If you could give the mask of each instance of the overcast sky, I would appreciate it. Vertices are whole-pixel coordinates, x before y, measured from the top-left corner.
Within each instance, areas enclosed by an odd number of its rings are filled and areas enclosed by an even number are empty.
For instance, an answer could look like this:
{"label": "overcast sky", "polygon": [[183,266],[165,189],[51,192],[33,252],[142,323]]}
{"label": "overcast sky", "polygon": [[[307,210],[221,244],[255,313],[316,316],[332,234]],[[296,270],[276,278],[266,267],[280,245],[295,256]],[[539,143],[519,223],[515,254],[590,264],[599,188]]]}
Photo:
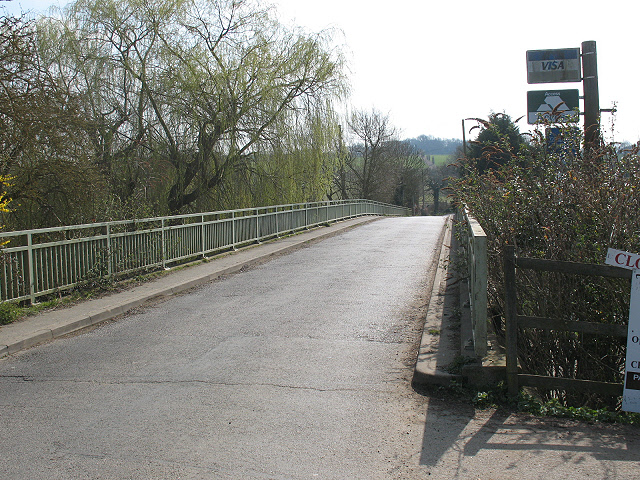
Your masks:
{"label": "overcast sky", "polygon": [[[504,112],[515,118],[527,115],[527,90],[563,89],[582,88],[581,83],[527,85],[526,50],[578,48],[584,40],[597,41],[600,108],[610,108],[615,101],[618,111],[612,131],[612,116],[604,112],[602,122],[607,140],[637,142],[640,138],[640,128],[636,118],[640,112],[638,38],[640,4],[633,1],[541,0],[534,2],[519,2],[512,0],[437,0],[395,0],[387,2],[355,0],[266,0],[274,5],[284,23],[294,23],[311,31],[333,28],[340,32],[335,35],[336,44],[343,47],[349,62],[352,93],[349,103],[351,109],[377,110],[390,115],[391,121],[401,132],[402,139],[423,134],[446,138],[462,138],[461,120],[470,117],[487,117],[490,112]],[[13,0],[11,10],[45,10],[54,0]],[[529,129],[525,117],[519,123],[521,130]]]}

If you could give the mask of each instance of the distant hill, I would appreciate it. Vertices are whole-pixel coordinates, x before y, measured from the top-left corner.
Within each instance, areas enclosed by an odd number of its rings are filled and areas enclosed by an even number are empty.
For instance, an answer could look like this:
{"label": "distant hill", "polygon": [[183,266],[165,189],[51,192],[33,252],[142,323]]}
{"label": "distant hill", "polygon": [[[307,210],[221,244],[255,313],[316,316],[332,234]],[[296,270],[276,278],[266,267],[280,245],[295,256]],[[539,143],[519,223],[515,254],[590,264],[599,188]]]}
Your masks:
{"label": "distant hill", "polygon": [[416,138],[407,139],[411,144],[413,146],[427,155],[449,155],[454,154],[457,148],[462,145],[462,140],[458,139],[446,139],[438,138],[431,136],[421,135]]}

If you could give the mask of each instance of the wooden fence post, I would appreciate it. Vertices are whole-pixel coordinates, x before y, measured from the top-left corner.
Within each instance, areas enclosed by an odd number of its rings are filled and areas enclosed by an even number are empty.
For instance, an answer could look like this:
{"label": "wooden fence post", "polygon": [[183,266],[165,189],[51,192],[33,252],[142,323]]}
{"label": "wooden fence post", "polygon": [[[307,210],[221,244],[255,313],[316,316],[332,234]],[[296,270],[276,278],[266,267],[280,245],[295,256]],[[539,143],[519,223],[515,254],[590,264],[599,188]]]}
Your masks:
{"label": "wooden fence post", "polygon": [[517,301],[515,271],[515,247],[510,245],[505,247],[504,256],[505,309],[506,363],[506,371],[508,391],[510,396],[517,396],[519,389],[518,383],[517,346]]}

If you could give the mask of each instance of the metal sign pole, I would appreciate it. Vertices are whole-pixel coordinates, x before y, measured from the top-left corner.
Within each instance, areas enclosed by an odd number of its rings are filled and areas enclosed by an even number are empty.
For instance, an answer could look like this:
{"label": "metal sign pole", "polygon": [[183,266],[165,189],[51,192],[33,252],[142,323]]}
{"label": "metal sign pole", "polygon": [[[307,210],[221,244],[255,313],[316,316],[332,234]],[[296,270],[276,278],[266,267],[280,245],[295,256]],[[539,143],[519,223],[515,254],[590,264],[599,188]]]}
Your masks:
{"label": "metal sign pole", "polygon": [[596,41],[584,41],[582,45],[583,86],[584,92],[584,102],[585,112],[584,119],[585,143],[587,150],[596,148],[598,146],[600,137],[600,115],[597,64]]}

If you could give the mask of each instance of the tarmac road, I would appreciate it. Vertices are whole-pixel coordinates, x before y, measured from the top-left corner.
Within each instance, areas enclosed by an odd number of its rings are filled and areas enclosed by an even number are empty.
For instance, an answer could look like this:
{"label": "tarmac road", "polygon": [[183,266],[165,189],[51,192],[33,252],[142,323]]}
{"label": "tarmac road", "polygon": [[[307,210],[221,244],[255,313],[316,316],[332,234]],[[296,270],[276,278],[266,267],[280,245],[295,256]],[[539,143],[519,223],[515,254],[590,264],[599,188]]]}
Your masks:
{"label": "tarmac road", "polygon": [[438,393],[425,397],[413,391],[410,385],[444,219],[437,217],[383,218],[180,294],[154,303],[79,334],[74,334],[0,359],[0,479],[396,479],[637,478],[640,471],[640,443],[637,429],[511,416],[492,410],[477,412]]}

